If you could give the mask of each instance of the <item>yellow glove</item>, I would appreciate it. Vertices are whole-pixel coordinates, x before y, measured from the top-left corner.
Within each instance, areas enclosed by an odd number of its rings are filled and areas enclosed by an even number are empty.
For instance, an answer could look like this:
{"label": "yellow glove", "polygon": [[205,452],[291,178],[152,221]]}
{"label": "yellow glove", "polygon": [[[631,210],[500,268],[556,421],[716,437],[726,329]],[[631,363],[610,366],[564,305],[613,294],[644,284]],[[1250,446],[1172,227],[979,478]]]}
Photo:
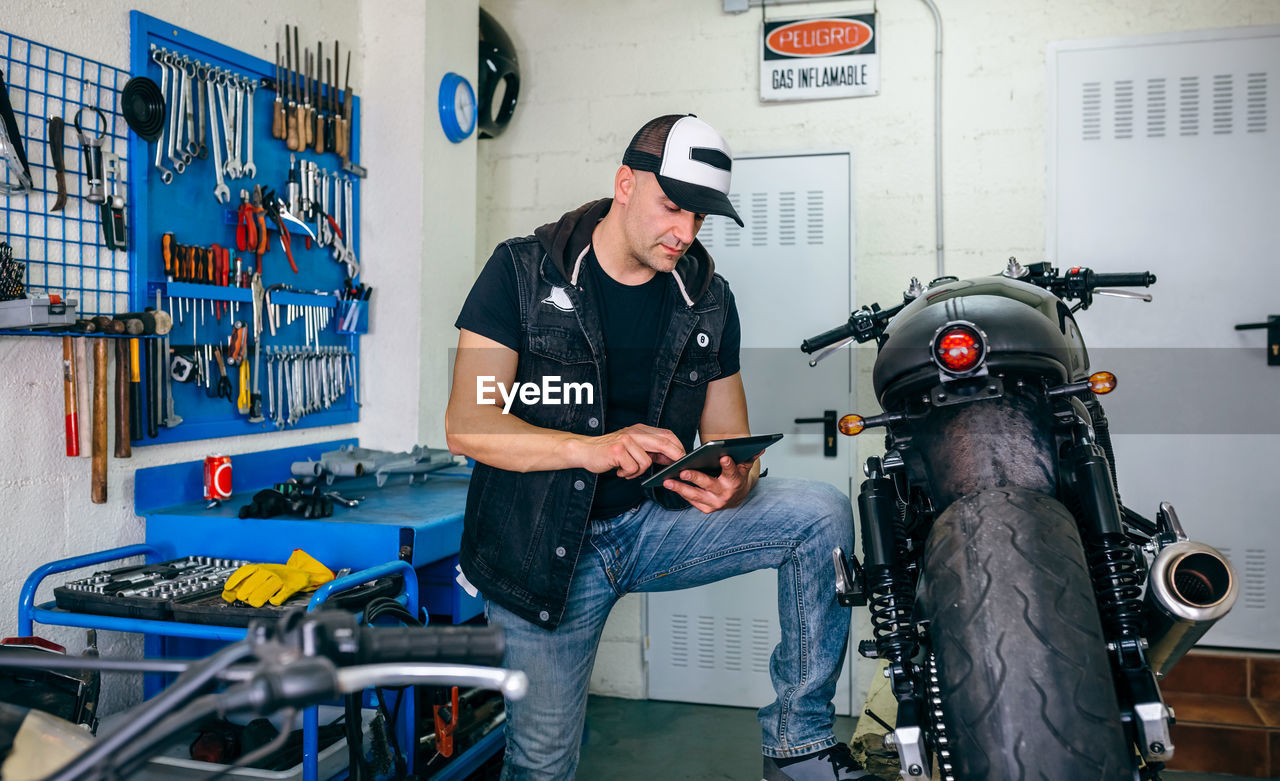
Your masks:
{"label": "yellow glove", "polygon": [[306,571],[278,564],[264,563],[245,565],[237,569],[226,581],[222,595],[223,599],[228,602],[239,600],[247,603],[254,607],[261,607],[268,601],[275,605],[279,605],[294,594],[308,586],[309,577]]}
{"label": "yellow glove", "polygon": [[292,553],[285,566],[295,568],[306,572],[309,577],[308,589],[313,589],[334,579],[334,573],[324,565],[301,549],[295,549]]}

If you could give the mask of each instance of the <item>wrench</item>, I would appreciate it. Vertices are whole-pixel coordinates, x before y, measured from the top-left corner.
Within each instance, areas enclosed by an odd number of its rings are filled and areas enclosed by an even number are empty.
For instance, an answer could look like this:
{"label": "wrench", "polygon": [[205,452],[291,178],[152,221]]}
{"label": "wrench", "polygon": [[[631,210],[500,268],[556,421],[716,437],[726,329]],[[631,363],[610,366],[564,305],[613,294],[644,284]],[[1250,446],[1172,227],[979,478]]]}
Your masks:
{"label": "wrench", "polygon": [[235,167],[237,172],[237,177],[242,174],[243,168],[242,150],[244,134],[242,128],[244,116],[245,79],[240,78],[235,81],[234,91],[235,97],[235,108],[233,120],[233,139]]}
{"label": "wrench", "polygon": [[347,264],[349,270],[347,275],[354,278],[359,272],[360,268],[354,249],[353,218],[353,183],[349,177],[344,182],[344,207],[345,211],[344,234],[348,237],[345,246],[343,262]]}
{"label": "wrench", "polygon": [[[155,168],[161,173],[161,182],[167,185],[171,183],[174,176],[173,172],[162,165],[162,157],[164,146],[164,128],[162,128],[161,137],[156,139],[156,149]],[[166,96],[168,84],[168,70],[161,60],[163,55],[161,50],[152,45],[151,54],[152,58],[162,70],[162,100]]]}
{"label": "wrench", "polygon": [[234,140],[235,126],[233,114],[234,106],[230,96],[230,88],[229,83],[232,77],[228,72],[222,72],[219,78],[219,87],[216,91],[218,102],[222,115],[223,142],[226,154],[226,162],[219,168],[231,178],[237,178],[240,170],[234,160]]}
{"label": "wrench", "polygon": [[173,166],[173,171],[180,175],[185,172],[186,165],[184,161],[177,156],[176,143],[176,135],[180,124],[176,118],[181,110],[181,91],[179,85],[180,70],[173,64],[173,57],[172,53],[164,52],[162,66],[167,74],[172,70],[172,96],[168,103],[169,117],[167,155]]}
{"label": "wrench", "polygon": [[204,99],[210,66],[202,64],[196,68],[196,101],[198,112],[198,134],[196,158],[207,159],[208,155],[208,148],[205,141],[206,135],[206,112]]}
{"label": "wrench", "polygon": [[257,87],[256,82],[250,81],[248,85],[247,112],[247,146],[246,161],[243,167],[244,175],[252,179],[256,177],[257,170],[254,161],[254,101],[253,97]]}
{"label": "wrench", "polygon": [[188,164],[200,149],[196,141],[192,87],[191,83],[196,74],[196,64],[193,59],[183,56],[184,109],[186,124],[186,141],[184,147],[187,154],[184,158]]}
{"label": "wrench", "polygon": [[[217,200],[225,204],[230,202],[230,191],[223,179],[222,163],[220,155],[219,140],[217,136],[218,122],[210,122],[211,140],[211,145],[213,152],[216,183],[214,190],[214,195]],[[209,104],[209,112],[211,116],[216,116],[216,109],[214,103],[214,94],[218,90],[212,89],[207,92],[207,97]]]}

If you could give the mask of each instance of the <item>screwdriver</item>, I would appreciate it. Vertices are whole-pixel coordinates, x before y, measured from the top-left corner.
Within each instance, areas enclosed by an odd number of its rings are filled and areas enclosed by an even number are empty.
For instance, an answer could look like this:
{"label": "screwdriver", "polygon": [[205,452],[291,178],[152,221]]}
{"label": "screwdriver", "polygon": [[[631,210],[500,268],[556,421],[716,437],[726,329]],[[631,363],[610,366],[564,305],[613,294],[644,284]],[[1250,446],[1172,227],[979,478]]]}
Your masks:
{"label": "screwdriver", "polygon": [[166,277],[169,282],[173,282],[174,278],[173,259],[172,255],[173,251],[172,246],[174,242],[174,233],[165,233],[162,237],[162,252]]}
{"label": "screwdriver", "polygon": [[[290,148],[295,151],[303,151],[307,145],[305,121],[307,108],[304,104],[305,96],[301,96],[296,107],[296,124],[297,130],[295,134],[294,143]],[[296,85],[300,91],[304,85],[302,71],[303,67],[302,61],[303,54],[299,44],[297,26],[293,26],[295,62],[298,68]]]}
{"label": "screwdriver", "polygon": [[276,41],[276,94],[274,104],[272,131],[273,138],[280,139],[285,139],[283,93],[283,72],[279,42]]}
{"label": "screwdriver", "polygon": [[294,74],[292,48],[292,39],[290,35],[290,26],[286,25],[285,35],[286,39],[286,66],[288,71],[289,97],[288,107],[286,111],[286,131],[285,136],[287,149],[297,151],[298,145],[297,106],[294,91]]}

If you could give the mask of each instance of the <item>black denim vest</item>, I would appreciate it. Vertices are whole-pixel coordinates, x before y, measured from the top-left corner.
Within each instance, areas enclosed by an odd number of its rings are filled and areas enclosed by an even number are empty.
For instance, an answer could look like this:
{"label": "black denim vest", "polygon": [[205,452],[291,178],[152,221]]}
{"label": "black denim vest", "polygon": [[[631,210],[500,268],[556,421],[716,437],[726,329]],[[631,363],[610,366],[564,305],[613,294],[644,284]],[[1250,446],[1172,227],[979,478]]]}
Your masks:
{"label": "black denim vest", "polygon": [[[464,574],[486,596],[526,619],[548,628],[556,627],[563,617],[571,576],[584,542],[597,476],[585,469],[516,473],[477,463],[470,483],[460,558]],[[497,252],[509,251],[518,284],[523,332],[516,381],[541,383],[545,376],[559,376],[562,387],[570,383],[589,383],[594,390],[592,404],[523,404],[517,398],[510,413],[536,426],[594,436],[603,433],[607,375],[603,333],[592,290],[571,286],[537,240],[530,237],[506,241]],[[692,450],[703,408],[707,383],[721,375],[718,353],[726,315],[729,287],[717,274],[704,294],[690,308],[679,295],[656,356],[646,423],[673,431],[687,450]],[[650,497],[671,509],[688,506],[681,497],[660,488]],[[572,309],[562,308],[566,297]]]}

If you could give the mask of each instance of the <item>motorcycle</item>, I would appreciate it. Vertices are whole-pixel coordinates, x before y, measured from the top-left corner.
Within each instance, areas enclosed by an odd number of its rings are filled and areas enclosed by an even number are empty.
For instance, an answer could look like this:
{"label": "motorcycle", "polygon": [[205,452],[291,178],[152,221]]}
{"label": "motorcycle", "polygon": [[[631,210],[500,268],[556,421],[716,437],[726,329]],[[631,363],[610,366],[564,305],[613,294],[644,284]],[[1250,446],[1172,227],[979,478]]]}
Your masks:
{"label": "motorcycle", "polygon": [[846,415],[837,422],[841,433],[852,436],[877,426],[885,429],[885,454],[867,459],[857,501],[863,559],[834,551],[839,603],[869,608],[874,637],[858,644],[862,656],[883,660],[898,709],[885,743],[899,753],[902,779],[929,778],[936,763],[941,779],[1156,779],[1175,749],[1170,734],[1173,715],[1162,699],[1158,681],[1235,602],[1239,582],[1227,558],[1208,545],[1188,540],[1172,505],[1161,502],[1154,522],[1121,503],[1109,427],[1100,399],[1117,386],[1114,373],[1090,370],[1088,352],[1074,316],[1101,294],[1150,300],[1150,296],[1116,288],[1150,286],[1157,280],[1150,272],[1108,274],[1077,266],[1061,273],[1049,263],[1022,265],[1013,257],[1000,275],[964,280],[945,276],[923,286],[914,278],[900,305],[862,307],[840,326],[803,342],[801,349],[817,361],[851,341],[877,343],[872,382],[883,412],[874,416]]}
{"label": "motorcycle", "polygon": [[[108,660],[94,656],[62,657],[38,650],[20,650],[0,656],[0,666],[44,670],[181,673],[162,693],[128,711],[111,732],[94,740],[82,726],[43,711],[0,702],[0,777],[8,780],[89,781],[128,778],[144,771],[147,762],[188,729],[215,715],[238,714],[261,717],[280,712],[288,725],[273,739],[205,777],[211,780],[265,758],[285,745],[300,710],[362,693],[370,687],[462,687],[500,691],[507,698],[518,700],[528,691],[525,673],[489,666],[501,663],[504,641],[500,627],[362,626],[353,614],[334,608],[312,612],[291,611],[278,620],[252,622],[245,639],[229,644],[203,660]],[[352,761],[364,765],[358,721],[348,721],[348,738],[356,747]],[[353,763],[350,777],[373,777],[367,768],[357,772]],[[451,705],[456,720],[460,699],[455,688]]]}

